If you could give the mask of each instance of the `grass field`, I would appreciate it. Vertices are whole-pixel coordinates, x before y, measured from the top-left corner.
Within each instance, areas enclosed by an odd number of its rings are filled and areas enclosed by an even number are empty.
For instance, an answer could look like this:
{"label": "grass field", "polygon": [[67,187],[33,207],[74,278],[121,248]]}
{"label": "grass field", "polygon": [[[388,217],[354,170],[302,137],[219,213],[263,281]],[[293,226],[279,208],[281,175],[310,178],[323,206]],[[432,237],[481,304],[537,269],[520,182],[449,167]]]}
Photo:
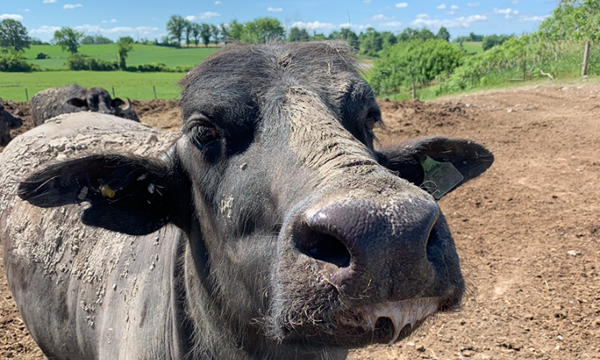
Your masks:
{"label": "grass field", "polygon": [[101,86],[112,93],[114,86],[115,96],[123,98],[128,97],[132,99],[145,100],[154,99],[153,86],[156,86],[157,97],[163,99],[173,99],[178,98],[181,89],[175,84],[186,74],[180,73],[134,73],[118,71],[112,72],[68,71],[52,72],[18,73],[0,73],[0,98],[7,100],[20,101],[26,101],[26,88],[30,98],[38,92],[47,88],[64,86],[75,83],[85,87]]}
{"label": "grass field", "polygon": [[[474,53],[478,54],[483,52],[482,46],[482,42],[463,42],[463,47],[469,54]],[[452,42],[454,43],[450,43],[457,48],[459,48],[461,44]]]}
{"label": "grass field", "polygon": [[[220,49],[215,47],[179,48],[181,49],[139,44],[134,44],[134,48],[129,54],[127,61],[127,65],[132,66],[154,63],[165,63],[168,67],[185,66],[193,66],[199,63],[212,54]],[[70,53],[62,51],[61,47],[56,45],[32,45],[30,49],[26,49],[24,55],[27,60],[32,63],[38,65],[43,69],[58,70],[65,69],[65,63]],[[80,54],[104,60],[111,61],[117,60],[117,44],[107,44],[105,45],[82,45],[79,49]],[[51,59],[36,60],[37,54],[42,53],[49,55]]]}

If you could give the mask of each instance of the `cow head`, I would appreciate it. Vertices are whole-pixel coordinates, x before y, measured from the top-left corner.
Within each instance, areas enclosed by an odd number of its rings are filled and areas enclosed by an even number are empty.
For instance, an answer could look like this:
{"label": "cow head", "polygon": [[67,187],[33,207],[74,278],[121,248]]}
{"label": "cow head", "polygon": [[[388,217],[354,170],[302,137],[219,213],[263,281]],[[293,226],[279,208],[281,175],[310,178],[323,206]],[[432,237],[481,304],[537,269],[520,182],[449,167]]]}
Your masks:
{"label": "cow head", "polygon": [[138,122],[140,121],[135,111],[131,106],[130,99],[126,102],[119,98],[112,99],[109,93],[105,89],[98,87],[87,89],[85,97],[77,97],[69,99],[67,103],[80,109],[80,111],[90,111],[113,115]]}
{"label": "cow head", "polygon": [[20,117],[15,116],[5,110],[4,105],[0,102],[0,146],[6,146],[12,139],[10,132],[11,129],[15,129],[21,127],[23,123]]}
{"label": "cow head", "polygon": [[[424,179],[423,158],[452,164],[463,175],[460,184],[482,173],[492,164],[493,156],[483,146],[464,140],[431,137],[377,150],[373,130],[383,119],[370,87],[358,74],[345,48],[329,42],[231,46],[200,64],[184,78],[181,104],[184,121],[181,137],[167,153],[156,159],[135,158],[129,155],[99,155],[58,163],[31,175],[20,186],[20,196],[38,206],[53,206],[85,200],[91,203],[81,219],[87,224],[130,234],[147,234],[170,222],[184,230],[190,242],[185,262],[186,307],[192,322],[201,334],[214,332],[232,338],[233,343],[255,353],[283,346],[295,347],[296,351],[364,346],[368,344],[394,342],[408,335],[430,314],[456,308],[465,289],[458,258],[448,226],[434,198],[420,187]],[[82,197],[81,189],[85,184],[91,190]]]}

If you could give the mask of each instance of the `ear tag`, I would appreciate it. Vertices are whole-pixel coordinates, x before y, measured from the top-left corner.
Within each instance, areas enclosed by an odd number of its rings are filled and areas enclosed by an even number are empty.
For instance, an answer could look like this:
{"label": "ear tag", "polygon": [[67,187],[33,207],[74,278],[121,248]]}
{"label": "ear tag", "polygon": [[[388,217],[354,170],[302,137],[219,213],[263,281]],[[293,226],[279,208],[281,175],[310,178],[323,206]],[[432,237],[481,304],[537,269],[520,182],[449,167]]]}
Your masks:
{"label": "ear tag", "polygon": [[422,186],[437,200],[438,200],[455,187],[464,179],[463,175],[459,172],[451,162],[438,162],[425,155],[419,159],[424,171],[424,180]]}
{"label": "ear tag", "polygon": [[115,196],[116,192],[113,189],[106,185],[105,185],[100,188],[102,196],[105,197],[111,198],[111,199]]}

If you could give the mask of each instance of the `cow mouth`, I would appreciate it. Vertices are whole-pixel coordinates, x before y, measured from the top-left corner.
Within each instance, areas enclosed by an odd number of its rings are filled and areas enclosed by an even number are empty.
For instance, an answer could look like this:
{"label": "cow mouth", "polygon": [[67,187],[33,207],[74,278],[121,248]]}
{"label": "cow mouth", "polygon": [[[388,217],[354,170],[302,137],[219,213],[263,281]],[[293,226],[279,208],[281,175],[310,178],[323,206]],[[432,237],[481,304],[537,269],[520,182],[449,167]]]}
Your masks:
{"label": "cow mouth", "polygon": [[392,334],[388,344],[392,344],[400,339],[406,337],[422,324],[427,317],[438,311],[438,300],[431,298],[423,298],[421,299],[415,299],[369,305],[363,306],[360,310],[366,323],[368,329],[379,334],[380,332],[385,339],[385,333]]}

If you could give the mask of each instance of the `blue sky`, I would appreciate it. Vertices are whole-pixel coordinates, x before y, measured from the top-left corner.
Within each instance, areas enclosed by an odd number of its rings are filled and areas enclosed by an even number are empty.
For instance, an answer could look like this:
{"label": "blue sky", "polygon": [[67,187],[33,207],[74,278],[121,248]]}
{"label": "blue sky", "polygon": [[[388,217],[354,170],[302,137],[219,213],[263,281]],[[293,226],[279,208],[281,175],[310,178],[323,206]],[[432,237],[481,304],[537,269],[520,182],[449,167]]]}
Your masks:
{"label": "blue sky", "polygon": [[478,34],[517,34],[534,31],[542,20],[558,5],[558,0],[414,0],[349,0],[291,1],[279,0],[254,2],[238,0],[199,1],[195,0],[172,1],[88,0],[0,0],[0,19],[13,18],[22,22],[33,36],[47,41],[51,39],[55,30],[63,26],[72,27],[90,34],[101,34],[113,39],[127,35],[137,38],[160,38],[166,34],[165,26],[170,16],[176,14],[194,21],[216,24],[227,23],[234,19],[245,22],[261,17],[269,16],[277,18],[287,27],[295,26],[306,28],[310,33],[314,31],[327,34],[342,27],[350,27],[358,33],[370,26],[379,31],[391,31],[397,34],[407,27],[416,28],[426,27],[435,32],[443,25],[447,28],[453,38],[474,32]]}

